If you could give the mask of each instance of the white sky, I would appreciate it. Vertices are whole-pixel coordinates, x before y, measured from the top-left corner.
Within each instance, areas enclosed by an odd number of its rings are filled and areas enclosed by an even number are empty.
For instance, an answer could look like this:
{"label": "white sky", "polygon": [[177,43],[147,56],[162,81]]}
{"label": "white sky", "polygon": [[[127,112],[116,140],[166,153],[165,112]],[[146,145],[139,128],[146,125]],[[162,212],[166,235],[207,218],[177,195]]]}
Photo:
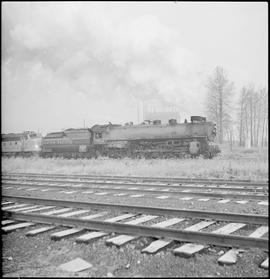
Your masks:
{"label": "white sky", "polygon": [[223,66],[227,72],[229,79],[235,83],[235,101],[242,86],[252,83],[257,87],[268,85],[268,17],[267,2],[215,2],[68,2],[35,2],[12,3],[4,2],[2,9],[2,133],[35,130],[44,133],[72,127],[83,127],[84,120],[88,128],[95,124],[137,122],[137,106],[141,112],[142,104],[157,100],[163,104],[173,104],[179,108],[181,119],[188,118],[192,115],[205,115],[204,106],[206,91],[205,85],[208,77],[217,65]]}

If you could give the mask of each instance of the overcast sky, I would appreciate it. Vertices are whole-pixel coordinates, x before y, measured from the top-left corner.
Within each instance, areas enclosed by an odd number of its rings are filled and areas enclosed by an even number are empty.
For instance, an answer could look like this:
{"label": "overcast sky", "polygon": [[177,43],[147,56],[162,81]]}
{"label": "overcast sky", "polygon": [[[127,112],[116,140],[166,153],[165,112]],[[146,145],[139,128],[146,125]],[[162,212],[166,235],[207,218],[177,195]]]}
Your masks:
{"label": "overcast sky", "polygon": [[2,3],[2,133],[34,130],[46,133],[72,127],[76,128],[85,125],[89,127],[95,124],[137,122],[138,118],[137,107],[141,113],[142,105],[158,100],[160,104],[175,104],[179,110],[181,119],[195,115],[205,115],[204,104],[206,93],[205,83],[216,65],[223,66],[228,74],[228,78],[235,83],[235,100],[241,86],[252,83],[257,87],[268,85],[268,14],[266,2],[226,2],[222,3],[190,2],[40,2]]}

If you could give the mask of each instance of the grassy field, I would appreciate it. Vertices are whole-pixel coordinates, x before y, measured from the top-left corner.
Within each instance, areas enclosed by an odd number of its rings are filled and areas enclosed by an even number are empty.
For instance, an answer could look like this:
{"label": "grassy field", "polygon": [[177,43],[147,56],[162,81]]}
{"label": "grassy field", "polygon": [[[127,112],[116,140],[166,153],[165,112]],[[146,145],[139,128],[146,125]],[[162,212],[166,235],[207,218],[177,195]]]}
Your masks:
{"label": "grassy field", "polygon": [[268,180],[268,149],[246,149],[233,147],[231,152],[228,146],[222,146],[222,153],[212,160],[199,158],[195,159],[132,159],[127,158],[123,159],[111,159],[107,158],[91,159],[60,159],[24,158],[2,158],[2,172],[21,172],[73,174],[91,174],[114,175],[126,175],[172,177],[189,177],[237,179]]}

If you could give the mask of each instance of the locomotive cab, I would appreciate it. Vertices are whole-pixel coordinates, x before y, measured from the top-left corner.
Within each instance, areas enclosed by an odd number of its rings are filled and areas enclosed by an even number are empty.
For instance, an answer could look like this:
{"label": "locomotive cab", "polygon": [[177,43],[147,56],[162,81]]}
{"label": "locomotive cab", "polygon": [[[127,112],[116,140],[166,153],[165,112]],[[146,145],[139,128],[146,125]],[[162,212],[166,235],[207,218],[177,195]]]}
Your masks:
{"label": "locomotive cab", "polygon": [[[114,128],[114,127],[118,127],[122,125],[114,124],[108,123],[110,124],[102,125],[95,124],[97,125],[95,125],[90,129],[93,135],[93,143],[96,144],[104,144],[105,142],[106,135],[109,134],[110,130]],[[130,121],[129,125],[124,125],[127,126],[131,126],[134,124],[131,122]]]}

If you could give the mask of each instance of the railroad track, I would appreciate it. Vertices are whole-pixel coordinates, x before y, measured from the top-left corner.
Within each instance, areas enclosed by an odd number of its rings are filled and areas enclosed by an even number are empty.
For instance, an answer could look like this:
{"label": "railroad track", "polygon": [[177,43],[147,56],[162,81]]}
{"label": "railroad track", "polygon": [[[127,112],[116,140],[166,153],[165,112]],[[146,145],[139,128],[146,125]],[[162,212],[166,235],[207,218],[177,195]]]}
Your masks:
{"label": "railroad track", "polygon": [[80,175],[72,174],[74,175],[60,174],[53,174],[31,173],[2,173],[2,176],[23,177],[23,176],[32,177],[44,177],[59,178],[63,177],[66,178],[87,179],[103,180],[120,181],[127,181],[125,182],[132,181],[151,182],[158,183],[156,182],[171,183],[185,183],[215,185],[228,185],[259,186],[268,187],[268,181],[263,181],[241,180],[234,180],[218,179],[188,178],[172,177],[168,178],[164,177],[154,177],[132,176],[120,176],[98,175]]}
{"label": "railroad track", "polygon": [[[196,197],[205,197],[219,199],[218,202],[225,203],[229,202],[232,199],[241,199],[235,202],[244,204],[251,200],[259,201],[258,204],[263,205],[268,205],[268,192],[265,187],[257,186],[253,187],[249,186],[230,186],[212,185],[208,186],[202,185],[180,185],[175,183],[171,185],[165,184],[134,183],[118,182],[118,183],[109,181],[105,182],[91,179],[84,180],[78,179],[70,179],[69,177],[53,178],[49,176],[34,177],[32,176],[28,177],[27,175],[21,176],[4,175],[2,178],[3,189],[11,189],[35,191],[45,187],[42,191],[50,191],[62,189],[66,190],[60,192],[66,194],[71,194],[76,193],[87,194],[106,195],[113,192],[115,196],[126,196],[129,194],[139,193],[139,195],[131,195],[131,197],[137,197],[137,198],[148,195],[163,195],[155,197],[160,199],[177,198],[184,195],[183,200],[190,200]],[[71,188],[74,191],[66,191]],[[27,188],[30,186],[36,188]],[[103,189],[103,193],[99,191]],[[200,199],[205,201],[208,199]]]}
{"label": "railroad track", "polygon": [[43,176],[33,178],[25,176],[21,177],[2,176],[2,181],[15,181],[42,182],[46,181],[48,183],[71,183],[83,185],[87,185],[91,184],[98,185],[102,185],[119,186],[119,185],[127,187],[131,186],[142,187],[153,187],[157,188],[164,189],[164,186],[174,189],[190,189],[194,190],[198,189],[213,190],[225,190],[236,191],[240,192],[243,191],[248,192],[246,191],[264,192],[268,192],[268,188],[261,186],[237,186],[215,185],[206,185],[208,184],[200,185],[196,184],[196,185],[189,184],[187,183],[183,184],[175,183],[171,184],[167,183],[166,184],[162,183],[155,182],[157,183],[140,183],[117,181],[119,182],[113,182],[109,180],[89,179],[85,180],[77,179],[71,179],[68,177],[56,178],[52,177],[48,178],[48,177],[44,178]]}
{"label": "railroad track", "polygon": [[[115,245],[119,247],[131,241],[136,241],[139,237],[149,238],[148,243],[141,252],[152,254],[164,249],[172,250],[173,254],[186,257],[190,257],[212,245],[225,247],[229,250],[218,259],[218,263],[229,264],[235,263],[239,249],[258,248],[268,252],[268,216],[212,212],[206,211],[184,210],[169,208],[159,208],[102,203],[77,202],[64,200],[56,200],[24,197],[18,196],[2,195],[2,208],[5,218],[2,222],[2,231],[9,232],[21,228],[33,228],[25,234],[31,237],[51,230],[51,239],[57,240],[67,237],[76,236],[76,242],[89,242],[101,237],[110,237],[105,240],[106,245]],[[268,258],[262,264],[263,268],[268,268]]]}

